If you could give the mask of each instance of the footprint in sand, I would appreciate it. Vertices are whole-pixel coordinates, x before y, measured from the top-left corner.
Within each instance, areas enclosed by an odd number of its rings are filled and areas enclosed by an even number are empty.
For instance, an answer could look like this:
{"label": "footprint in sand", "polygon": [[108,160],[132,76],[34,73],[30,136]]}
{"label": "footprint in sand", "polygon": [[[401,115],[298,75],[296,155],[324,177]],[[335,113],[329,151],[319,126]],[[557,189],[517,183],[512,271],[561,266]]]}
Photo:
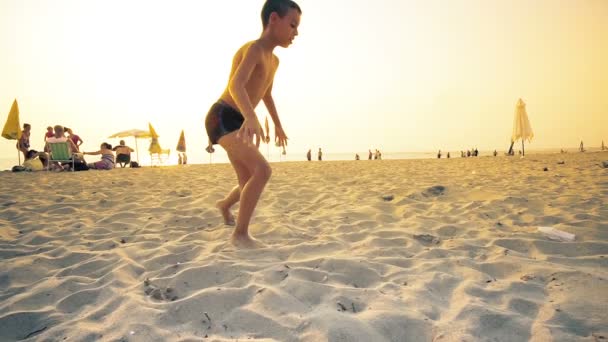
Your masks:
{"label": "footprint in sand", "polygon": [[178,297],[173,289],[169,287],[162,288],[152,284],[148,278],[145,278],[144,285],[145,289],[144,291],[146,295],[156,300],[161,301],[174,301],[178,299]]}

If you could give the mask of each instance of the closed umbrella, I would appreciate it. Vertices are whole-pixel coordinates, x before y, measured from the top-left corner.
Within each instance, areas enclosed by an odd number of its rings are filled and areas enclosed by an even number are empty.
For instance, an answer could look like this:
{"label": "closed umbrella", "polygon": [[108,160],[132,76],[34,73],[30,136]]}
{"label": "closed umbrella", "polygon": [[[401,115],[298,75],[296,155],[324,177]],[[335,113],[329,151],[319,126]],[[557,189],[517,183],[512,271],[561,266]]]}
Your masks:
{"label": "closed umbrella", "polygon": [[180,135],[176,149],[179,152],[185,153],[186,151],[186,144],[185,139],[184,130],[182,130]]}
{"label": "closed umbrella", "polygon": [[[19,110],[16,98],[13,103],[2,132],[2,137],[11,140],[19,140],[21,137],[21,133],[22,133],[19,121]],[[18,150],[19,166],[20,164],[20,155]]]}
{"label": "closed umbrella", "polygon": [[159,154],[163,151],[158,141],[159,136],[156,132],[150,122],[149,124],[149,131],[151,139],[152,139],[149,148],[149,152],[152,154]]}
{"label": "closed umbrella", "polygon": [[127,130],[116,133],[108,137],[111,138],[119,138],[134,137],[136,145],[137,161],[139,164],[138,153],[138,148],[137,139],[140,138],[151,138],[150,131],[143,130],[137,129],[129,129],[131,130]]}
{"label": "closed umbrella", "polygon": [[524,141],[527,140],[530,142],[534,136],[528,117],[526,110],[525,104],[522,99],[519,99],[516,106],[512,137],[510,139],[514,142],[521,138],[522,142],[522,152],[525,156]]}

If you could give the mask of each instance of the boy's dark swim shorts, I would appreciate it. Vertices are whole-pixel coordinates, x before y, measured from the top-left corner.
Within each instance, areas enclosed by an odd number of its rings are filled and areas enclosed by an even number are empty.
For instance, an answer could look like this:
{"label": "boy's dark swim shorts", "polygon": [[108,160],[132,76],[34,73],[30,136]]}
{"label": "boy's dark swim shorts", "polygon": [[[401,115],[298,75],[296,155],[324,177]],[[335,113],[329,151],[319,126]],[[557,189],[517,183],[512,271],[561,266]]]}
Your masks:
{"label": "boy's dark swim shorts", "polygon": [[239,129],[242,125],[244,121],[243,115],[237,110],[220,100],[211,106],[205,120],[205,125],[208,136],[212,144],[217,144],[219,139],[223,136]]}

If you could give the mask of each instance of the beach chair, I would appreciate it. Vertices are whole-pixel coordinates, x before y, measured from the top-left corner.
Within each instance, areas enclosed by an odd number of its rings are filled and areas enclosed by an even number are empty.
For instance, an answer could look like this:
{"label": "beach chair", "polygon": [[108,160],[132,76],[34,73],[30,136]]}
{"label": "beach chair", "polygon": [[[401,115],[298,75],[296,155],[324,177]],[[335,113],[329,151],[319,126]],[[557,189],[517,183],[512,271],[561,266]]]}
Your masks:
{"label": "beach chair", "polygon": [[75,160],[72,153],[70,153],[70,148],[68,142],[58,142],[54,143],[48,143],[50,151],[50,159],[47,165],[47,170],[48,170],[52,162],[64,162],[71,163],[71,167],[72,171],[75,171]]}
{"label": "beach chair", "polygon": [[160,150],[150,153],[151,159],[151,164],[152,166],[157,165],[163,165],[169,159],[170,155],[170,149],[160,149]]}

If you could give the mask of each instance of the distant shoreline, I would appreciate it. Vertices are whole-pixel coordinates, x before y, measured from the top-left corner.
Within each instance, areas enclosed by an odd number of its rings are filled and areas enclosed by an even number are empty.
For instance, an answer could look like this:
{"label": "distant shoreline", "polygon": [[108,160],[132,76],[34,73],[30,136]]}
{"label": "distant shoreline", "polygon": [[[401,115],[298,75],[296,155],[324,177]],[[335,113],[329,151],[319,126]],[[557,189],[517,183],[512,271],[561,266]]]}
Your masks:
{"label": "distant shoreline", "polygon": [[[412,160],[437,159],[437,151],[432,152],[382,152],[382,159],[389,160]],[[270,158],[267,158],[270,163],[306,161],[306,151],[298,153],[292,152],[288,153],[286,158],[276,153],[270,153]],[[354,161],[356,152],[347,152],[343,153],[323,153],[323,161]],[[17,154],[13,157],[6,157],[0,158],[0,171],[7,171],[17,164]],[[543,148],[526,150],[526,155],[549,154],[560,154],[560,149],[551,148],[541,149]],[[204,156],[198,160],[194,157],[192,152],[190,152],[190,165],[209,164],[209,155],[203,151]],[[223,152],[218,153],[214,153],[212,157],[212,164],[225,164],[230,163]],[[442,159],[446,159],[447,152],[451,152],[451,159],[460,159],[460,151],[446,151],[442,150]],[[149,157],[143,154],[140,163],[142,167],[149,167]],[[480,151],[478,157],[493,157],[493,151]],[[579,153],[577,148],[574,147],[563,150],[567,153]],[[599,147],[593,148],[587,149],[586,153],[602,152]],[[367,152],[359,154],[361,161],[368,160]],[[505,151],[498,151],[498,157],[505,156]],[[176,166],[175,162],[171,161],[164,166]],[[316,154],[314,152],[312,162],[318,162]],[[262,154],[266,157],[265,148],[261,147]],[[515,157],[518,157],[517,153],[518,149],[515,149],[516,153]]]}

